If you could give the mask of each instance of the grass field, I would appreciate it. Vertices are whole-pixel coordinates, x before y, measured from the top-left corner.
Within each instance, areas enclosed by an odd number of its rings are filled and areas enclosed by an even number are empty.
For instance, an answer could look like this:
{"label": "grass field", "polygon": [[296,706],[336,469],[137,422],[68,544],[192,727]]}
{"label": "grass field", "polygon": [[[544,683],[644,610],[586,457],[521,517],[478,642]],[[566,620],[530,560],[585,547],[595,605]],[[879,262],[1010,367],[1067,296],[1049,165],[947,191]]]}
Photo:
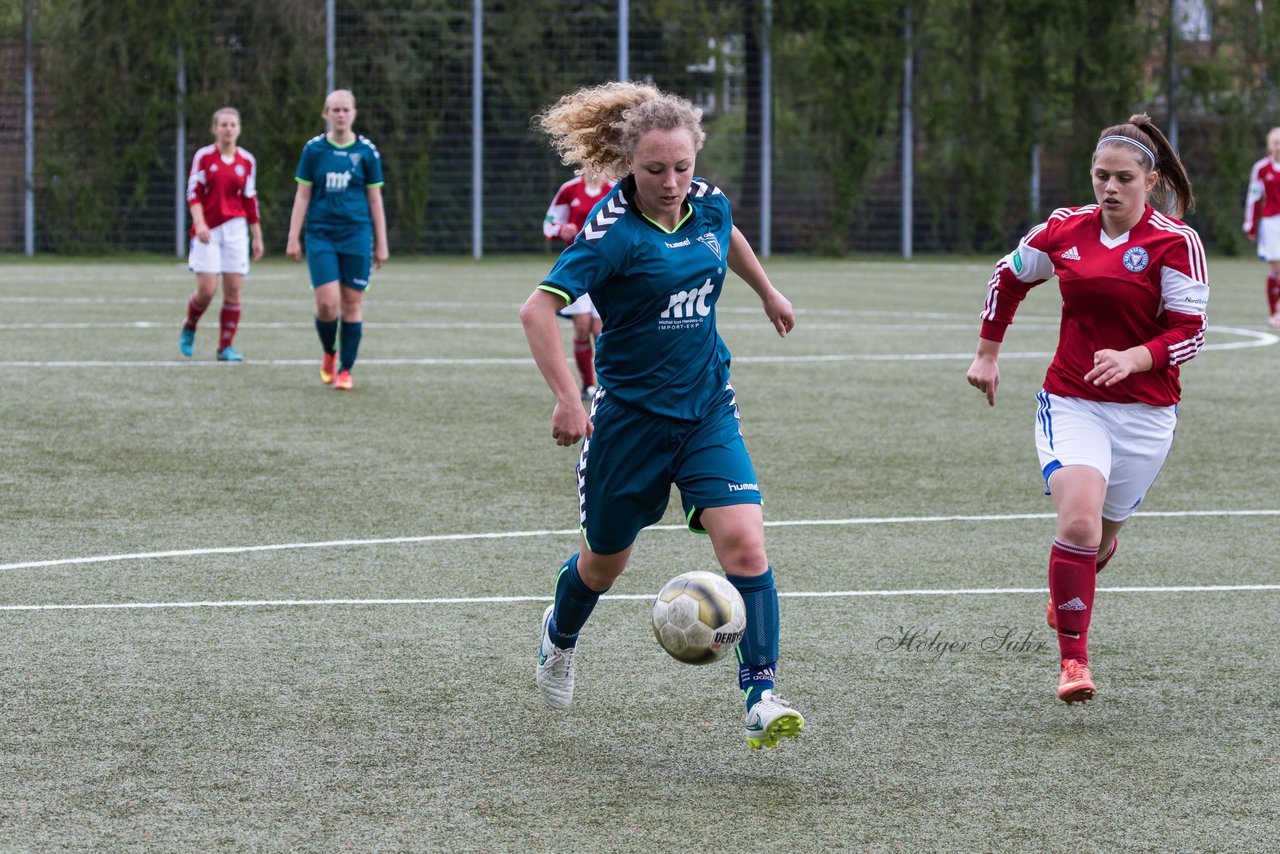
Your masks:
{"label": "grass field", "polygon": [[1056,701],[1056,643],[1043,622],[1051,505],[1042,493],[1032,439],[1034,396],[1056,340],[1057,286],[1033,291],[1006,343],[996,409],[964,382],[990,265],[989,258],[864,262],[774,259],[768,269],[799,310],[796,333],[778,341],[743,283],[733,279],[720,311],[748,441],[765,491],[769,550],[783,598],[782,691],[807,717],[803,736],[772,751],[747,750],[732,666],[684,667],[663,655],[647,626],[648,599],[671,574],[715,566],[707,540],[679,530],[678,498],[663,525],[642,533],[632,566],[598,608],[583,636],[574,709],[552,714],[532,688],[533,647],[557,566],[576,546],[575,452],[549,440],[550,397],[528,356],[515,311],[547,266],[547,259],[393,262],[374,281],[353,394],[322,387],[305,270],[282,261],[258,264],[246,290],[241,366],[215,363],[216,307],[203,320],[194,361],[177,354],[179,320],[193,281],[180,262],[0,263],[0,580],[0,850],[189,851],[1274,851],[1280,803],[1280,642],[1275,634],[1280,546],[1280,348],[1263,321],[1263,264],[1212,258],[1209,348],[1186,366],[1179,432],[1168,464],[1103,577],[1091,639],[1097,701],[1071,708]]}

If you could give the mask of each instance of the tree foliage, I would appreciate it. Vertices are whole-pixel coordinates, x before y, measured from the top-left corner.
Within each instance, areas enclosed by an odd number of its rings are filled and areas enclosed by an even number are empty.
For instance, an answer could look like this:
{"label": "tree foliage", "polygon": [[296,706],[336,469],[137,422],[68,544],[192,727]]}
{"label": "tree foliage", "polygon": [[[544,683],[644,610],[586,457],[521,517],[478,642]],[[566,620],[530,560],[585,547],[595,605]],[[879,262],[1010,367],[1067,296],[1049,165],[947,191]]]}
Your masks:
{"label": "tree foliage", "polygon": [[[1178,138],[1200,202],[1192,221],[1223,252],[1243,251],[1239,225],[1244,179],[1277,115],[1276,83],[1280,70],[1280,7],[1251,0],[1206,0],[1213,29],[1207,41],[1181,30],[1168,0],[811,0],[773,3],[771,41],[763,41],[764,0],[631,0],[630,75],[706,103],[709,139],[698,170],[730,191],[749,230],[758,198],[759,64],[766,45],[773,59],[773,222],[794,224],[775,249],[844,252],[856,248],[871,216],[896,237],[904,59],[912,56],[917,247],[988,251],[1007,243],[1054,207],[1089,202],[1088,162],[1099,130],[1144,110],[1167,129],[1171,59],[1176,67]],[[282,246],[294,189],[293,171],[305,140],[324,129],[319,113],[325,93],[324,4],[309,0],[228,0],[212,5],[183,0],[36,0],[41,105],[36,152],[40,249],[57,251],[172,250],[175,162],[209,141],[209,116],[218,106],[235,105],[243,114],[242,144],[258,157],[265,232],[270,246]],[[468,0],[338,0],[336,83],[357,93],[358,126],[383,152],[389,222],[394,252],[463,252],[471,247],[472,3]],[[544,245],[537,224],[556,184],[568,177],[529,119],[565,91],[617,77],[617,5],[588,0],[484,0],[484,251],[532,250]],[[6,50],[20,38],[22,12],[8,7],[0,19]],[[1043,176],[1038,210],[1028,191],[1035,153]],[[178,111],[185,117],[186,149],[175,151]],[[179,47],[187,86],[178,91]]]}

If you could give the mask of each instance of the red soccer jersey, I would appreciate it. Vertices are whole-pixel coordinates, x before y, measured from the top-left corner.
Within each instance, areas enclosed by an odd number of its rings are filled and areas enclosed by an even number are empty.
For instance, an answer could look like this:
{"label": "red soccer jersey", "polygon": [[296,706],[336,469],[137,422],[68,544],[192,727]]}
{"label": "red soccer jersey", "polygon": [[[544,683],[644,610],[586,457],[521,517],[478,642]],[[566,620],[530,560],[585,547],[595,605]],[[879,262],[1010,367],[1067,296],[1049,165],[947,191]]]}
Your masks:
{"label": "red soccer jersey", "polygon": [[[256,161],[250,153],[238,147],[230,160],[222,156],[214,144],[198,149],[193,159],[187,190],[187,205],[201,204],[206,224],[211,229],[237,217],[244,217],[250,225],[260,220],[256,195]],[[191,237],[195,236],[194,224],[190,231]]]}
{"label": "red soccer jersey", "polygon": [[581,176],[576,176],[559,187],[544,219],[544,234],[549,240],[558,238],[560,226],[567,223],[574,225],[580,232],[592,207],[613,189],[613,184],[607,181],[601,184],[599,192],[593,195],[588,192],[586,183]]}
{"label": "red soccer jersey", "polygon": [[1254,163],[1251,170],[1244,214],[1244,231],[1249,234],[1255,234],[1259,220],[1266,217],[1280,215],[1280,166],[1268,156]]}
{"label": "red soccer jersey", "polygon": [[[989,283],[981,337],[1001,342],[1019,304],[1031,288],[1057,274],[1063,302],[1058,346],[1043,387],[1052,394],[1099,401],[1167,406],[1180,401],[1179,365],[1193,357],[1202,347],[1209,290],[1204,250],[1194,229],[1148,206],[1139,222],[1128,232],[1112,240],[1102,230],[1099,206],[1057,209],[1048,220],[1029,231],[1015,251],[999,262]],[[1094,353],[1101,349],[1125,350],[1138,345],[1146,346],[1153,358],[1152,370],[1135,373],[1108,389],[1083,380],[1093,366]]]}

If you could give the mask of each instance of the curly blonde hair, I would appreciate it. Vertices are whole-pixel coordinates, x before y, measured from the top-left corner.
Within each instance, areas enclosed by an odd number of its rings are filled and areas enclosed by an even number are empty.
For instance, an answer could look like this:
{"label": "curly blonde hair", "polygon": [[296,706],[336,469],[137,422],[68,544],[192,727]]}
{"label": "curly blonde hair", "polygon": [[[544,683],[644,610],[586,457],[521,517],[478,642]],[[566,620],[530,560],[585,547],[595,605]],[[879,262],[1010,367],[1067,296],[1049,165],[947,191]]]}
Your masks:
{"label": "curly blonde hair", "polygon": [[701,150],[706,137],[701,125],[702,111],[686,99],[662,91],[651,84],[615,81],[599,85],[584,87],[561,97],[558,101],[534,117],[534,123],[549,135],[551,144],[564,164],[578,167],[578,172],[593,171],[614,179],[626,176],[630,171],[626,161],[632,155],[641,136],[651,130],[688,129],[692,137],[695,151]]}

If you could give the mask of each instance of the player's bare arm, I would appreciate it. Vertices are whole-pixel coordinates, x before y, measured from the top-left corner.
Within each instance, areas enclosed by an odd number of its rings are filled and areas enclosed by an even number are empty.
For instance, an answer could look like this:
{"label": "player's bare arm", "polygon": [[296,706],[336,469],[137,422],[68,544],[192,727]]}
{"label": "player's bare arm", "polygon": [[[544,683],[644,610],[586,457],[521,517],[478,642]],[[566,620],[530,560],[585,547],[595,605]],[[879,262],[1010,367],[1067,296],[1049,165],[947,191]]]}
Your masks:
{"label": "player's bare arm", "polygon": [[189,206],[196,238],[202,243],[209,244],[211,237],[211,231],[204,217],[203,206],[200,202],[195,202]]}
{"label": "player's bare arm", "polygon": [[563,307],[563,300],[557,295],[540,289],[534,291],[520,310],[520,316],[534,361],[554,395],[556,401],[552,416],[552,436],[558,445],[571,446],[592,433],[592,425],[582,405],[577,384],[565,358],[555,311]]}
{"label": "player's bare arm", "polygon": [[312,185],[299,183],[296,188],[294,204],[292,210],[287,240],[286,255],[296,262],[301,262],[303,253],[301,239],[301,233],[312,194]]}
{"label": "player's bare arm", "polygon": [[375,268],[380,268],[384,262],[389,259],[389,248],[388,244],[385,211],[382,198],[381,187],[371,187],[366,190],[369,205],[370,215],[374,231],[374,247],[372,260]]}
{"label": "player's bare arm", "polygon": [[1144,344],[1122,351],[1103,349],[1094,353],[1094,368],[1085,375],[1084,379],[1098,386],[1110,387],[1123,380],[1131,374],[1150,370],[1153,366],[1153,359],[1150,351]]}
{"label": "player's bare arm", "polygon": [[976,356],[965,377],[970,384],[985,394],[989,406],[994,406],[996,394],[1000,380],[998,357],[1001,343],[980,337]]}
{"label": "player's bare arm", "polygon": [[252,260],[256,261],[261,259],[264,254],[264,247],[263,236],[260,223],[254,223],[249,226],[251,237],[251,242]]}
{"label": "player's bare arm", "polygon": [[735,225],[731,233],[728,257],[728,265],[732,271],[746,282],[760,298],[767,317],[777,331],[780,337],[785,337],[795,326],[794,312],[790,301],[773,286],[748,241]]}

